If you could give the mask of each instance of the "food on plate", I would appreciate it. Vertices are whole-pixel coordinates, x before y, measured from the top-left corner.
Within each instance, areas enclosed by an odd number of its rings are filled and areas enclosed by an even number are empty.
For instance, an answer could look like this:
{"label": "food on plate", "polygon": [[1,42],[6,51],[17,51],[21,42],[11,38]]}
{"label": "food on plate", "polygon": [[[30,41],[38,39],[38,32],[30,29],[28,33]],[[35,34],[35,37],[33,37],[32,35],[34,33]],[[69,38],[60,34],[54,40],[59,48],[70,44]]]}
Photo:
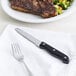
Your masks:
{"label": "food on plate", "polygon": [[70,5],[71,7],[71,5],[73,1],[74,0],[53,0],[54,5],[56,9],[57,14],[62,14],[64,10],[67,10]]}
{"label": "food on plate", "polygon": [[10,2],[11,8],[15,10],[17,10],[23,12],[29,13],[33,14],[38,15],[44,18],[54,17],[55,16],[63,13],[63,10],[65,10],[71,5],[73,0],[9,0]]}
{"label": "food on plate", "polygon": [[25,12],[34,14],[39,15],[45,18],[52,17],[56,15],[56,11],[54,5],[53,6],[53,1],[51,0],[10,0],[11,5],[11,9],[12,8],[16,10]]}

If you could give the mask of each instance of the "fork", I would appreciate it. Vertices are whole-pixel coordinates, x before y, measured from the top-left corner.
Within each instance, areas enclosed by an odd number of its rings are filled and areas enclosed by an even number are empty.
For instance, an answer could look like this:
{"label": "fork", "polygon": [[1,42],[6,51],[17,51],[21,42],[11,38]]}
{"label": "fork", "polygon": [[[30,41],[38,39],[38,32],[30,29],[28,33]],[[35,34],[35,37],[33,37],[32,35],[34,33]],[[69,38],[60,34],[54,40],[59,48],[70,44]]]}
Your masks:
{"label": "fork", "polygon": [[[20,62],[22,62],[28,71],[29,73],[29,76],[46,76],[44,74],[42,71],[39,66],[36,66],[35,62],[34,63],[35,64],[34,67],[32,65],[34,64],[27,62],[27,59],[26,59],[26,63],[25,63],[25,61],[24,61],[24,55],[22,54],[19,44],[17,42],[16,43],[12,43],[11,46],[12,47],[12,52],[15,59]],[[30,69],[28,69],[29,67]],[[36,71],[37,69],[38,71]],[[28,63],[26,64],[26,63]],[[34,68],[35,68],[35,69]]]}
{"label": "fork", "polygon": [[[21,51],[20,47],[18,43],[12,43],[11,45],[12,49],[13,57],[18,61],[23,63],[27,70],[28,70],[29,74],[31,74],[31,71],[29,70],[24,61],[24,56]],[[29,75],[31,76],[33,75]]]}

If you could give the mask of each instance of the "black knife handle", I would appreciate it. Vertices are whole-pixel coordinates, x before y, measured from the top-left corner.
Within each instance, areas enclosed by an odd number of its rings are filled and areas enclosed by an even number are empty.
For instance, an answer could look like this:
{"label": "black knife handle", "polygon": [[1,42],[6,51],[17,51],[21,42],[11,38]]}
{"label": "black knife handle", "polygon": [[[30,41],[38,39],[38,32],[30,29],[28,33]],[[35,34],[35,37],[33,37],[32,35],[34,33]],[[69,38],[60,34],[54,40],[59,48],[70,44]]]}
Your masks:
{"label": "black knife handle", "polygon": [[51,46],[44,42],[41,42],[40,47],[41,49],[45,49],[48,53],[57,58],[63,61],[63,63],[68,64],[69,62],[69,57],[63,53],[59,51]]}

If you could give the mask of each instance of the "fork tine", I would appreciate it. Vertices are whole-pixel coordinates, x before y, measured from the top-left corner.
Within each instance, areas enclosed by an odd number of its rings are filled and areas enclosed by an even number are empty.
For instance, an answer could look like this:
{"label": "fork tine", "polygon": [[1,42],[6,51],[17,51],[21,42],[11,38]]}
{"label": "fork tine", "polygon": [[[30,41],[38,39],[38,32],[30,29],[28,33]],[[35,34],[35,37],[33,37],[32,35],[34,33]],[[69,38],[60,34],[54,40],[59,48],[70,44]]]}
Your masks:
{"label": "fork tine", "polygon": [[24,58],[23,53],[22,55],[20,47],[18,43],[13,43],[12,45],[11,43],[13,55],[16,59],[20,61],[21,60]]}
{"label": "fork tine", "polygon": [[15,49],[13,44],[11,44],[13,56],[14,56],[14,53]]}
{"label": "fork tine", "polygon": [[12,46],[13,54],[16,53],[16,54],[20,54],[21,52],[20,53],[20,48],[18,44],[16,43],[11,44]]}
{"label": "fork tine", "polygon": [[16,44],[16,47],[18,51],[18,54],[22,55],[22,54],[19,44]]}
{"label": "fork tine", "polygon": [[16,45],[14,42],[12,45],[11,43],[13,55],[17,54],[17,50]]}

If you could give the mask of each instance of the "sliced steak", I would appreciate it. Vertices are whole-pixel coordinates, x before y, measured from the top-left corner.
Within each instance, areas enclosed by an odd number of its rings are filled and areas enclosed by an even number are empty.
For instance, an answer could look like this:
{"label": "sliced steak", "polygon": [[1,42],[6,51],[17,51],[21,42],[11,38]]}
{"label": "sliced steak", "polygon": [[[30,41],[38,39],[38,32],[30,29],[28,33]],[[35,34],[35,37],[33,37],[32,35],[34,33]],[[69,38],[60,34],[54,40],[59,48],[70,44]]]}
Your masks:
{"label": "sliced steak", "polygon": [[42,11],[42,15],[41,13],[42,17],[49,18],[47,17],[52,17],[56,15],[56,11],[54,6],[52,0],[38,0]]}
{"label": "sliced steak", "polygon": [[56,13],[55,15],[56,11],[53,4],[52,0],[10,0],[11,6],[11,8],[16,10],[28,13],[32,13],[33,14],[39,15],[45,18],[48,18],[56,15]]}
{"label": "sliced steak", "polygon": [[41,10],[37,0],[10,0],[11,5],[11,9],[12,8],[16,10],[24,12],[29,13],[40,15],[41,14]]}

